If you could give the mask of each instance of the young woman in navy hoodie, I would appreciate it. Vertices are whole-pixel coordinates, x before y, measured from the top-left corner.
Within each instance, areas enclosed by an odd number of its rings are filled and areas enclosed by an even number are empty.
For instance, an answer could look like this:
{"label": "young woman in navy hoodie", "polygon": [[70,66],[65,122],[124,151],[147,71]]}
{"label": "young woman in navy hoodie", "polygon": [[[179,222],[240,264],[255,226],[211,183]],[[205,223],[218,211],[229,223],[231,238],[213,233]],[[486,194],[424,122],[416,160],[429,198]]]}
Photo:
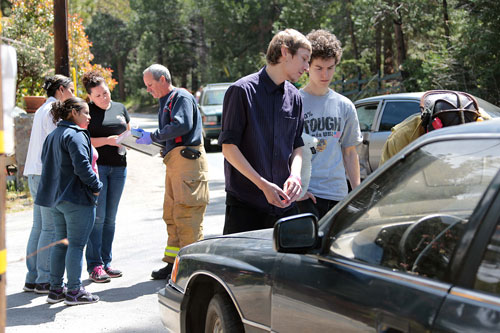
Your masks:
{"label": "young woman in navy hoodie", "polygon": [[[89,110],[86,102],[79,98],[73,97],[62,102],[58,101],[54,102],[51,112],[54,120],[57,124],[57,128],[47,136],[42,149],[42,160],[43,168],[37,197],[35,203],[41,206],[49,207],[54,222],[56,239],[60,242],[52,249],[51,258],[50,291],[47,299],[47,303],[56,303],[64,300],[67,305],[74,305],[97,302],[99,298],[86,291],[82,286],[81,279],[83,251],[94,224],[97,198],[103,185],[92,167],[92,162],[94,154],[87,129],[90,119]],[[65,270],[67,275],[67,286],[62,282]]]}

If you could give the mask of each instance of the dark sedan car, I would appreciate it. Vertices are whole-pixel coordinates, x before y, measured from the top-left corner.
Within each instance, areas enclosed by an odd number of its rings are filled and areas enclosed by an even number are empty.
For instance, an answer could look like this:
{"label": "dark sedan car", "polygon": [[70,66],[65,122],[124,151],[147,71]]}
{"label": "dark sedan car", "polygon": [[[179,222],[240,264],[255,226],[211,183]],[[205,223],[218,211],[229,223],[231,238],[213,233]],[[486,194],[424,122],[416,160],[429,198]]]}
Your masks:
{"label": "dark sedan car", "polygon": [[159,292],[161,318],[166,327],[173,332],[468,332],[500,332],[500,119],[450,127],[431,132],[412,143],[377,170],[317,223],[313,215],[299,215],[280,220],[274,228],[207,239],[181,249],[166,287]]}

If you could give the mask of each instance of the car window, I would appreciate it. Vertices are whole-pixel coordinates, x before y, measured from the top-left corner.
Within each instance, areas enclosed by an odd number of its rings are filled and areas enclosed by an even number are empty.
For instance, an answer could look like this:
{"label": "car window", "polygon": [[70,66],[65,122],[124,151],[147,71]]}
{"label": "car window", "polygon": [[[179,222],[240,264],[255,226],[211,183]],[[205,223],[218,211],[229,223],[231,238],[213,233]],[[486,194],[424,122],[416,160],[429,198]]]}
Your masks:
{"label": "car window", "polygon": [[330,234],[334,235],[330,248],[331,253],[364,262],[383,266],[392,270],[396,270],[443,280],[451,257],[468,219],[489,183],[500,167],[500,140],[450,140],[431,143],[410,154],[378,177],[358,194],[335,215]]}
{"label": "car window", "polygon": [[420,112],[419,106],[419,102],[405,101],[387,101],[385,104],[380,125],[379,127],[379,131],[390,131],[392,127],[398,124],[411,115]]}
{"label": "car window", "polygon": [[498,225],[495,230],[491,239],[488,244],[488,245],[477,272],[474,287],[475,289],[495,294],[500,295],[500,225]]}
{"label": "car window", "polygon": [[216,90],[208,90],[203,94],[202,98],[201,105],[222,105],[223,103],[224,96],[227,89],[218,89]]}
{"label": "car window", "polygon": [[366,104],[359,106],[355,107],[358,115],[358,119],[361,131],[367,131],[371,130],[374,119],[378,106],[379,102],[372,104]]}

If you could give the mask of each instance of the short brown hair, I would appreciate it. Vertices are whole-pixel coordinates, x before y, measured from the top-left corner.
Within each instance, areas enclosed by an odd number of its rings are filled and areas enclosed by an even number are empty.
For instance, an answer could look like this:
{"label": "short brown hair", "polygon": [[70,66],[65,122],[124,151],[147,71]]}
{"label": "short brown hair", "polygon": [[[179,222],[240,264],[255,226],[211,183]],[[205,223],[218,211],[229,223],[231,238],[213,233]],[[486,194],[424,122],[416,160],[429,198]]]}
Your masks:
{"label": "short brown hair", "polygon": [[293,57],[297,52],[299,48],[303,48],[307,49],[311,52],[311,44],[304,35],[296,30],[292,29],[286,29],[286,30],[278,32],[273,38],[269,44],[266,55],[266,59],[268,64],[275,65],[279,63],[279,60],[282,55],[281,52],[281,47],[283,46],[287,47]]}
{"label": "short brown hair", "polygon": [[312,52],[310,62],[317,58],[325,59],[329,59],[334,58],[337,66],[342,56],[342,50],[341,43],[335,35],[325,30],[319,29],[317,30],[312,30],[306,37],[310,42],[312,46]]}

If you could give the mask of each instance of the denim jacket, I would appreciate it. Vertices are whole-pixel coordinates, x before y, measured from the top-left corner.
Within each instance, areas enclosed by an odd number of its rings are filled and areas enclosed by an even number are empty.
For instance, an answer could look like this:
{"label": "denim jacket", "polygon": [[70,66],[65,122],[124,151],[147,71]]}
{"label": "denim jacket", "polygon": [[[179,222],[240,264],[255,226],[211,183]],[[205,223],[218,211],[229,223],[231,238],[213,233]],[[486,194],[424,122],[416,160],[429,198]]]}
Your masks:
{"label": "denim jacket", "polygon": [[41,178],[35,203],[41,206],[49,207],[53,207],[63,200],[71,202],[75,204],[89,206],[95,205],[97,201],[97,197],[92,193],[99,193],[103,185],[91,167],[92,155],[90,136],[87,130],[81,128],[72,122],[66,121],[60,121],[54,131],[48,135],[43,145],[42,154],[42,171]]}

